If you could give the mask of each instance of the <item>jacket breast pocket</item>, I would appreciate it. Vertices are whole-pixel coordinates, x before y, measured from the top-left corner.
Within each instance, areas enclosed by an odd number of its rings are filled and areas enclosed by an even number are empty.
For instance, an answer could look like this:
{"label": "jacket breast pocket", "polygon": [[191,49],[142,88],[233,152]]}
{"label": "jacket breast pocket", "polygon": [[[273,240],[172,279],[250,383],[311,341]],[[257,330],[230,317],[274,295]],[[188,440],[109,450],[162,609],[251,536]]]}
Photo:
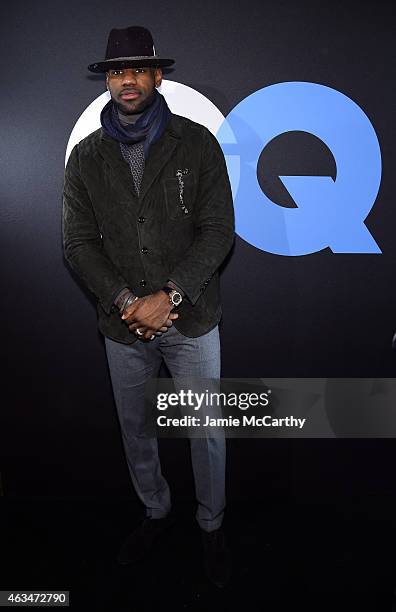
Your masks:
{"label": "jacket breast pocket", "polygon": [[193,212],[193,207],[194,203],[196,186],[194,173],[190,170],[181,170],[176,172],[176,176],[171,178],[167,178],[163,180],[163,186],[168,214],[171,219],[178,220],[191,217]]}

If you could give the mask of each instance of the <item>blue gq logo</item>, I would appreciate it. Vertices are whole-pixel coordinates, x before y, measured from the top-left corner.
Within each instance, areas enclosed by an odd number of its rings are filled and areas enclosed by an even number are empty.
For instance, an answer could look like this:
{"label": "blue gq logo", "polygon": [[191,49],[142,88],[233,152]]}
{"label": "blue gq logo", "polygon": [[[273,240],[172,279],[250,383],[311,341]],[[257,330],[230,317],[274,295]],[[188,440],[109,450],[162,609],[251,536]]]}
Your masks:
{"label": "blue gq logo", "polygon": [[[328,247],[335,253],[382,253],[364,222],[374,203],[379,189],[381,177],[381,155],[378,140],[371,122],[358,105],[345,95],[329,87],[309,82],[287,82],[269,86],[259,90],[240,102],[229,114],[216,135],[225,153],[234,198],[237,233],[245,240],[261,250],[280,255],[291,256],[310,254]],[[323,141],[333,154],[337,169],[336,179],[320,176],[280,176],[281,180],[295,202],[298,208],[285,208],[274,203],[262,192],[257,179],[257,162],[264,147],[275,137],[288,131],[304,131],[314,135]]]}

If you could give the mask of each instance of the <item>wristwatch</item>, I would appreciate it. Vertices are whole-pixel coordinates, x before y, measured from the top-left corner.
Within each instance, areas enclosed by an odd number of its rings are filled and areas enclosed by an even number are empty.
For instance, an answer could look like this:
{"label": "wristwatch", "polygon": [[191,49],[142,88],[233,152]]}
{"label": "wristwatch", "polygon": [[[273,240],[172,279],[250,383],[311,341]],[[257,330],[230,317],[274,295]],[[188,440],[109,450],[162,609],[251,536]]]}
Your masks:
{"label": "wristwatch", "polygon": [[177,306],[182,302],[182,295],[177,290],[172,288],[168,286],[161,287],[164,292],[168,294],[170,303],[171,305],[176,307]]}

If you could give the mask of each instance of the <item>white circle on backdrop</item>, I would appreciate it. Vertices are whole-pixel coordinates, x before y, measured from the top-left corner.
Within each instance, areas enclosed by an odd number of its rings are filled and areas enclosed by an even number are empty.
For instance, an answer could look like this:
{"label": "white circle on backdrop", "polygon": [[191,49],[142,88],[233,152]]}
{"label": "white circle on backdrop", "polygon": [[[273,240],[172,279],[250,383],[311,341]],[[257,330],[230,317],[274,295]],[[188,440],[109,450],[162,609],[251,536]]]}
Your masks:
{"label": "white circle on backdrop", "polygon": [[[221,112],[214,103],[205,96],[196,90],[186,85],[174,81],[164,80],[158,90],[165,98],[170,109],[174,114],[181,115],[190,119],[207,127],[212,134],[216,135],[225,118]],[[74,146],[84,138],[94,131],[101,127],[100,120],[100,114],[104,106],[110,99],[110,93],[106,91],[94,100],[83,112],[75,124],[68,141],[65,159],[65,165]]]}

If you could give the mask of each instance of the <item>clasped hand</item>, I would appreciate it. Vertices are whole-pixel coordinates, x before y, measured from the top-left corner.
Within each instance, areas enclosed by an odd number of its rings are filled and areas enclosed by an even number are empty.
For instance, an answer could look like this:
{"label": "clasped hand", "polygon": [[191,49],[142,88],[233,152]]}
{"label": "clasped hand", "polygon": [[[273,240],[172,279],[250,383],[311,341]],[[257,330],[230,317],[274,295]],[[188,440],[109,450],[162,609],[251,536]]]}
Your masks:
{"label": "clasped hand", "polygon": [[136,333],[136,329],[140,331],[139,338],[150,339],[154,336],[159,336],[166,332],[172,325],[173,320],[177,319],[179,315],[170,311],[174,308],[170,305],[168,296],[164,291],[160,290],[155,293],[139,298],[128,307],[124,312],[121,317],[125,322],[132,333]]}

